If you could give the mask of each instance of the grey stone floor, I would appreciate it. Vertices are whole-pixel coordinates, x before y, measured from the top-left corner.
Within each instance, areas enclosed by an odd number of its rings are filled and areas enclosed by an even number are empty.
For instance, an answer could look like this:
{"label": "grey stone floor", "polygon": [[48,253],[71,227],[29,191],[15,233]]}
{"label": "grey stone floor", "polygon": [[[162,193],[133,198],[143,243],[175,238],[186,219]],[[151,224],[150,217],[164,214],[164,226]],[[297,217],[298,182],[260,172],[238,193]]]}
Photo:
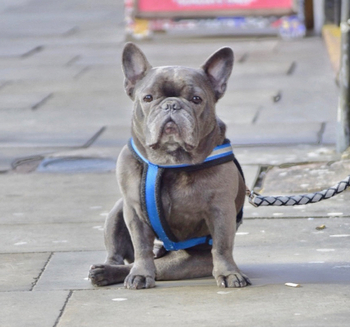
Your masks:
{"label": "grey stone floor", "polygon": [[[114,176],[115,162],[122,147],[129,138],[131,103],[124,93],[120,59],[124,42],[123,0],[60,0],[3,0],[0,4],[0,306],[0,327],[134,326],[348,326],[350,317],[350,228],[349,191],[319,204],[295,207],[254,208],[247,203],[245,207],[245,220],[236,237],[235,258],[242,270],[251,278],[253,285],[244,289],[217,289],[213,278],[158,283],[155,289],[132,292],[119,285],[102,288],[93,287],[87,279],[88,266],[104,261],[103,225],[106,215],[120,195]],[[221,46],[231,46],[235,53],[235,65],[226,96],[217,105],[218,114],[228,125],[228,135],[235,147],[235,153],[245,172],[248,186],[254,187],[262,167],[270,168],[262,188],[266,194],[300,193],[313,187],[325,187],[349,175],[349,162],[335,152],[336,115],[338,90],[322,38],[312,37],[288,42],[275,38],[173,38],[157,37],[150,41],[138,42],[153,65],[188,65],[197,68],[213,52]],[[301,287],[286,287],[285,282],[298,283]],[[326,229],[315,229],[324,224]]]}

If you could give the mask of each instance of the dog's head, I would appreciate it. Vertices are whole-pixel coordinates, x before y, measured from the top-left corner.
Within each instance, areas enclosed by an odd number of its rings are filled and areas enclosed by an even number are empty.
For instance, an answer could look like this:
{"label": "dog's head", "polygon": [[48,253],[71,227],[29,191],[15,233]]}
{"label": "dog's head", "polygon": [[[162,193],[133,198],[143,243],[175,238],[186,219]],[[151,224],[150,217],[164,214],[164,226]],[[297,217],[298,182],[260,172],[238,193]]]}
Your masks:
{"label": "dog's head", "polygon": [[226,89],[227,81],[231,73],[233,65],[233,51],[229,48],[222,48],[213,54],[200,69],[195,69],[178,66],[152,67],[140,49],[132,43],[127,43],[124,49],[123,56],[123,69],[125,77],[125,89],[127,93],[134,102],[134,107],[132,129],[133,138],[140,151],[152,162],[156,164],[181,163],[193,164],[202,162],[215,146],[224,139],[225,125],[216,117],[215,104],[223,95]]}

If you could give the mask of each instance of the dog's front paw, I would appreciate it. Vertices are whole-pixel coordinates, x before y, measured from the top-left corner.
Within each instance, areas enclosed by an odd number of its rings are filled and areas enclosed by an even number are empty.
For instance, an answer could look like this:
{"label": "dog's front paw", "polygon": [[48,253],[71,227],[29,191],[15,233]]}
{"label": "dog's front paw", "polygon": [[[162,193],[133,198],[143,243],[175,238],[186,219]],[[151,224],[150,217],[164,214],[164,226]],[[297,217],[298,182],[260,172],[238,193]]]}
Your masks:
{"label": "dog's front paw", "polygon": [[100,264],[91,266],[89,273],[89,278],[92,284],[96,286],[104,286],[112,284],[122,283],[130,271],[130,267],[122,265],[116,265]]}
{"label": "dog's front paw", "polygon": [[245,287],[251,285],[251,283],[248,277],[243,274],[239,272],[235,272],[226,276],[220,275],[216,278],[217,284],[219,287],[230,288],[240,288]]}
{"label": "dog's front paw", "polygon": [[155,280],[154,278],[150,276],[146,276],[131,274],[129,274],[126,278],[124,282],[124,286],[128,289],[138,289],[151,288],[155,287]]}

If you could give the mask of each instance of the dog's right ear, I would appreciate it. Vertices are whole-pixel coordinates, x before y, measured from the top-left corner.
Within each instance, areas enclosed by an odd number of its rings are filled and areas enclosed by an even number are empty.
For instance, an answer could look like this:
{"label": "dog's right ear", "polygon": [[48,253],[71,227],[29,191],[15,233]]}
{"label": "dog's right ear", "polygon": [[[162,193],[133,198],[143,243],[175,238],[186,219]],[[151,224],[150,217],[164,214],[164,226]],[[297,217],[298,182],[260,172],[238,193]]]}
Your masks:
{"label": "dog's right ear", "polygon": [[133,43],[127,43],[124,48],[122,58],[122,66],[125,78],[124,83],[125,90],[128,95],[133,99],[135,86],[138,81],[144,78],[148,71],[152,68],[142,51]]}

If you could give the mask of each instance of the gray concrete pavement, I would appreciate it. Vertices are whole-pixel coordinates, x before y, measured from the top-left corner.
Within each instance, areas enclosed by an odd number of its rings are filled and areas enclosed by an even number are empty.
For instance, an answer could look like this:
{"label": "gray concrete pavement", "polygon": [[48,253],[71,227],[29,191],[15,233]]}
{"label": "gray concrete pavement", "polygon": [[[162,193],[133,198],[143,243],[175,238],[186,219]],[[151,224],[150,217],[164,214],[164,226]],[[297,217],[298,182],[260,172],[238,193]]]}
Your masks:
{"label": "gray concrete pavement", "polygon": [[[239,266],[251,279],[253,285],[244,289],[217,289],[213,278],[157,283],[155,290],[129,291],[118,285],[102,288],[93,287],[87,279],[89,265],[104,262],[103,227],[104,219],[120,194],[114,176],[114,165],[121,148],[129,137],[131,102],[124,93],[120,59],[124,39],[123,22],[123,0],[86,1],[82,0],[3,0],[0,4],[0,269],[0,327],[141,326],[348,326],[350,317],[350,193],[346,192],[330,200],[308,206],[255,208],[246,203],[245,220],[236,237],[235,258]],[[323,40],[314,36],[289,42],[274,38],[259,39],[211,38],[158,38],[139,43],[153,65],[181,64],[197,67],[220,46],[231,46],[235,53],[236,62],[227,93],[218,105],[218,113],[228,125],[228,135],[235,146],[235,154],[243,165],[248,185],[254,187],[262,167],[270,169],[262,186],[264,194],[300,193],[330,185],[349,174],[349,162],[335,152],[337,89]],[[286,282],[299,283],[301,287],[295,288],[284,286]],[[326,229],[315,229],[324,224]]]}

